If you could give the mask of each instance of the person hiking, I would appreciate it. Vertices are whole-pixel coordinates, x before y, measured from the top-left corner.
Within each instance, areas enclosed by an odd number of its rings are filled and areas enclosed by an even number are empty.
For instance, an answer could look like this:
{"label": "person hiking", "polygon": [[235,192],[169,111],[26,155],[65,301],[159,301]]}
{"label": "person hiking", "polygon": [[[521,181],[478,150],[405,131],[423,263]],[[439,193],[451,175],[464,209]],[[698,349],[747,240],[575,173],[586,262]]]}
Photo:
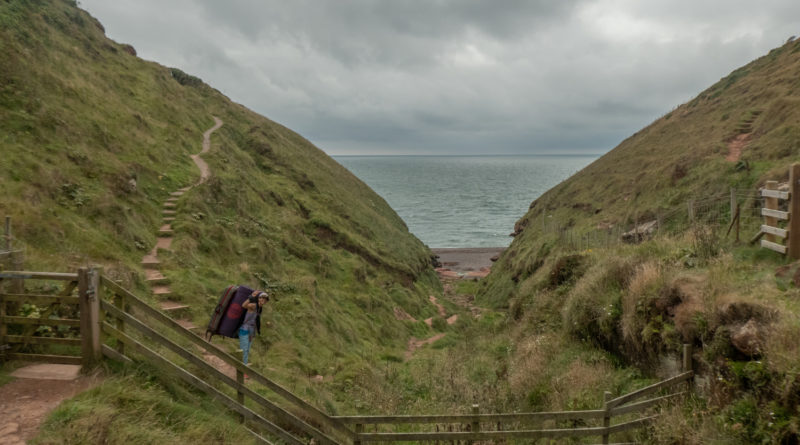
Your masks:
{"label": "person hiking", "polygon": [[243,321],[239,329],[239,340],[240,348],[243,352],[243,356],[242,360],[245,365],[249,365],[249,350],[256,333],[260,334],[260,318],[263,305],[269,301],[269,296],[266,292],[255,290],[241,306],[247,310]]}

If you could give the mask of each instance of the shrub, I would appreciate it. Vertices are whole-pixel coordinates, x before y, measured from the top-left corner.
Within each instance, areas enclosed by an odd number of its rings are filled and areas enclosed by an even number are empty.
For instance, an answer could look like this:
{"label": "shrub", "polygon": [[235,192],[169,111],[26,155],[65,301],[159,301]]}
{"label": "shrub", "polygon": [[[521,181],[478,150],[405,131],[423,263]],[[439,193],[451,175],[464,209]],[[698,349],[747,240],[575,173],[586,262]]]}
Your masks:
{"label": "shrub", "polygon": [[177,68],[170,68],[170,72],[173,78],[180,84],[186,86],[196,87],[202,85],[202,80],[197,77],[188,74]]}

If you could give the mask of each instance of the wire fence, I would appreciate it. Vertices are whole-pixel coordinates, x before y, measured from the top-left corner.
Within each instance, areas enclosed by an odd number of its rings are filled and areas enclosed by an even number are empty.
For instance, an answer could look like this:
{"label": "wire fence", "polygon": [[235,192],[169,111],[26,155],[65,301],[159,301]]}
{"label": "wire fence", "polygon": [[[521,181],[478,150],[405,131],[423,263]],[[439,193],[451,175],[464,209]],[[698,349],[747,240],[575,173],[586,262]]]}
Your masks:
{"label": "wire fence", "polygon": [[647,217],[632,216],[628,221],[616,224],[600,225],[590,230],[580,230],[565,226],[559,221],[542,216],[541,229],[543,233],[556,234],[560,244],[568,249],[581,251],[590,249],[607,247],[626,242],[636,242],[661,234],[674,234],[684,232],[700,225],[718,231],[723,230],[725,235],[737,240],[757,234],[764,219],[760,210],[767,205],[759,190],[731,189],[730,193],[707,197],[701,200],[691,200],[680,206],[648,213]]}

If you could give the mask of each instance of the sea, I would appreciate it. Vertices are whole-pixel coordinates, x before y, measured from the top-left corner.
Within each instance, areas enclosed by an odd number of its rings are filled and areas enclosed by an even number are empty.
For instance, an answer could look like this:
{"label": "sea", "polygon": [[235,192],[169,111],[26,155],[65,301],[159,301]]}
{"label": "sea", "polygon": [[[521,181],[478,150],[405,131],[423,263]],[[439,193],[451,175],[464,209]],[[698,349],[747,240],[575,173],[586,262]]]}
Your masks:
{"label": "sea", "polygon": [[525,215],[533,201],[545,192],[595,160],[599,155],[510,155],[506,156],[334,156],[335,160],[349,170],[386,200],[405,222],[411,232],[431,248],[507,247],[513,239],[508,235],[513,231],[515,222]]}

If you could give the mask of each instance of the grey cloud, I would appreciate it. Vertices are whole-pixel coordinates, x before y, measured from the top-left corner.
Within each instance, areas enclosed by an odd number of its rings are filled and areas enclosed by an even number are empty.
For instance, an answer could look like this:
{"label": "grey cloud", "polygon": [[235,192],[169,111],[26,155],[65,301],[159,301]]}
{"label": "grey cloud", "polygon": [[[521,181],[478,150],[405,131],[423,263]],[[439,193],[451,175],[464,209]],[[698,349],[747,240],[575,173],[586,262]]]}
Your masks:
{"label": "grey cloud", "polygon": [[168,3],[153,0],[123,1],[84,0],[82,4],[102,21],[112,38],[134,44],[141,55],[199,76],[236,101],[294,129],[332,153],[357,151],[392,152],[510,153],[563,150],[605,151],[679,104],[686,101],[734,69],[767,52],[793,34],[794,21],[800,14],[800,2],[771,0],[759,3],[714,1],[643,2],[634,0],[538,1],[513,0],[493,2],[473,0],[403,1],[351,0],[332,1],[180,0]]}

